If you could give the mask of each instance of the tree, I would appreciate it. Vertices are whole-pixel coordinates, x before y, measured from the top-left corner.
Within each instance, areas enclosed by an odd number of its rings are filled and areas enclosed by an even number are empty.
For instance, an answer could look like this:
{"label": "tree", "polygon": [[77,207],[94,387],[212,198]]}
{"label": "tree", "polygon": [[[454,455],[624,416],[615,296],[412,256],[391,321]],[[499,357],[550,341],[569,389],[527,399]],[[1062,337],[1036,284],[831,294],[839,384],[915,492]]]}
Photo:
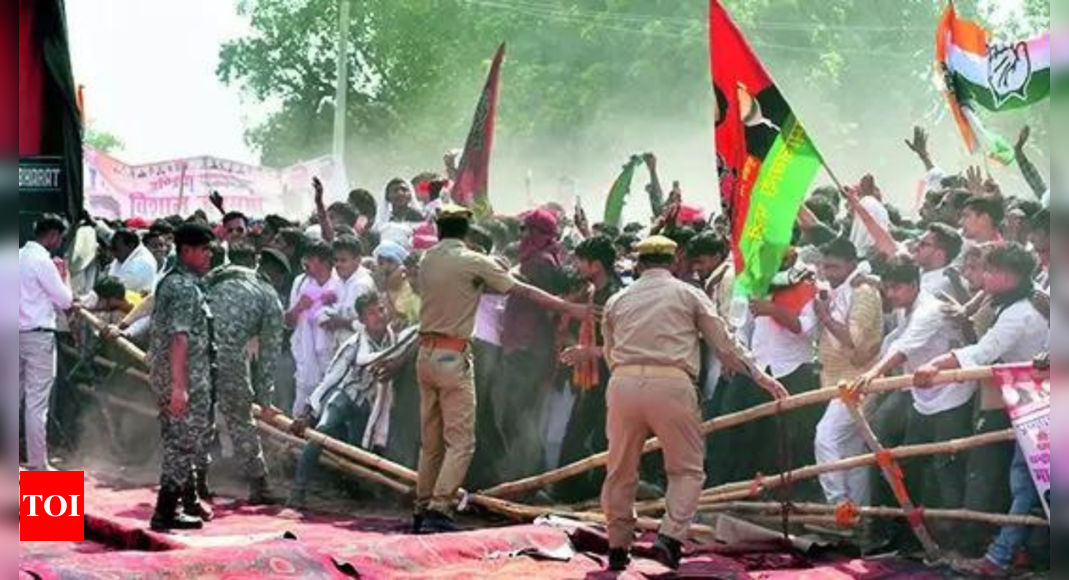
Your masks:
{"label": "tree", "polygon": [[86,130],[84,141],[86,145],[101,152],[109,154],[120,152],[125,148],[124,142],[115,135],[105,131],[96,130],[92,128]]}
{"label": "tree", "polygon": [[[592,167],[610,175],[624,158],[637,151],[673,149],[697,175],[708,176],[712,141],[706,2],[693,0],[362,0],[352,2],[348,124],[350,174],[367,186],[387,168],[404,176],[437,167],[443,151],[462,144],[494,49],[503,40],[510,46],[502,86],[497,162],[512,162],[517,170],[538,167],[551,176],[590,175]],[[938,129],[937,153],[951,165],[964,160],[953,123],[931,77],[934,30],[945,3],[940,0],[821,0],[723,0],[828,157],[846,178],[872,171],[900,179],[895,188],[911,192],[913,185],[903,168],[913,166],[900,141],[917,122]],[[255,102],[279,102],[278,110],[246,135],[249,143],[260,150],[263,163],[277,166],[329,152],[332,134],[337,0],[241,0],[239,9],[251,18],[253,33],[223,45],[217,74],[222,81],[239,87]],[[981,17],[981,0],[958,0],[959,11]],[[494,183],[522,191],[522,177],[509,180],[498,170]]]}

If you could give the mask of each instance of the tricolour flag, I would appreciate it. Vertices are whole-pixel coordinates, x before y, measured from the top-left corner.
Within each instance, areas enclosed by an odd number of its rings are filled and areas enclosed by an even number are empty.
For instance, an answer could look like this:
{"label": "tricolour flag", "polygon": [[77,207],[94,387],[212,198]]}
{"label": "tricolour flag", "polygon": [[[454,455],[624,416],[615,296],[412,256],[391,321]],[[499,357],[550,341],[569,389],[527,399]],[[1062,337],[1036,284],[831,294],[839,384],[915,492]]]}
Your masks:
{"label": "tricolour flag", "polygon": [[1050,95],[1051,81],[1051,49],[1049,31],[1033,39],[1011,42],[992,42],[987,30],[974,21],[958,18],[954,5],[950,2],[939,24],[936,40],[936,66],[942,77],[950,105],[970,153],[982,151],[989,156],[1004,163],[1012,162],[1014,155],[1013,149],[1006,140],[985,129],[976,112],[977,108],[1000,112],[1024,108],[1047,99]]}
{"label": "tricolour flag", "polygon": [[773,277],[781,269],[782,261],[790,245],[799,210],[822,162],[820,155],[807,133],[736,25],[718,0],[710,0],[710,43],[712,74],[716,96],[716,140],[722,199],[725,211],[731,219],[737,272],[736,294],[745,299],[766,296]]}
{"label": "tricolour flag", "polygon": [[505,56],[506,46],[502,44],[495,55],[484,90],[480,99],[451,194],[452,201],[472,209],[478,219],[490,216],[493,212],[489,197],[490,161],[493,147],[499,91],[501,67]]}

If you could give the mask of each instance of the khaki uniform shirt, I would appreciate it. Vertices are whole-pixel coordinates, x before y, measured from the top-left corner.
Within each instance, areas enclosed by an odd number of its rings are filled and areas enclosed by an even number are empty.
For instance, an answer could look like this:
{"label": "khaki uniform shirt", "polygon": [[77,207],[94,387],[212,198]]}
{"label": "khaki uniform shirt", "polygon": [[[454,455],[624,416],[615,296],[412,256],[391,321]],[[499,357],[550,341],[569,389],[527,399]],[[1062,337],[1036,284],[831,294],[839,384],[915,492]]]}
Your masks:
{"label": "khaki uniform shirt", "polygon": [[611,369],[626,366],[655,366],[676,368],[684,371],[696,380],[700,372],[700,340],[703,336],[716,356],[740,361],[754,374],[756,368],[751,354],[729,334],[726,322],[720,317],[714,304],[702,291],[676,279],[667,270],[655,269],[644,273],[640,280],[611,299],[606,307],[604,317],[605,349]]}
{"label": "khaki uniform shirt", "polygon": [[474,332],[476,314],[483,291],[499,294],[508,294],[517,283],[504,268],[488,257],[468,249],[461,240],[444,240],[425,254],[419,269],[419,280],[422,302],[420,318],[422,333],[465,339],[470,339]]}

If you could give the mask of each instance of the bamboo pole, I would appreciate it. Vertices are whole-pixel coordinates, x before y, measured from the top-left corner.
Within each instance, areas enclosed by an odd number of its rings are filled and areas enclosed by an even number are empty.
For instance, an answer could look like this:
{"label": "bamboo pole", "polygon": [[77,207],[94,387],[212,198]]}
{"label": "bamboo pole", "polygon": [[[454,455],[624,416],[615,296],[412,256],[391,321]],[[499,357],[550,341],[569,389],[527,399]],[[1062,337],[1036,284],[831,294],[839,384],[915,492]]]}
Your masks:
{"label": "bamboo pole", "polygon": [[[306,440],[367,467],[373,468],[408,482],[415,483],[418,479],[417,473],[405,467],[374,454],[342,442],[311,429],[306,429],[304,435]],[[264,414],[259,406],[254,406],[254,414],[259,420],[276,429],[288,432],[294,423],[292,419],[281,414]]]}
{"label": "bamboo pole", "polygon": [[[305,438],[310,442],[318,444],[325,449],[363,465],[377,469],[406,481],[415,483],[419,476],[411,470],[373,454],[336,440],[309,428],[305,433]],[[293,420],[281,414],[264,413],[260,406],[253,404],[253,414],[255,418],[281,431],[288,432],[293,424]],[[130,341],[122,337],[117,337],[112,342],[126,354],[143,364],[147,364],[147,355]],[[108,325],[90,312],[82,308],[77,308],[76,313],[88,322],[97,332],[102,334]],[[147,374],[131,369],[127,369],[127,375],[150,384],[151,380]],[[111,368],[118,368],[117,364],[98,357],[97,361]]]}
{"label": "bamboo pole", "polygon": [[[343,459],[326,450],[320,458],[320,463],[334,470],[385,486],[403,495],[408,495],[412,493],[411,488],[386,477],[378,473]],[[84,384],[78,384],[77,389],[84,394],[95,397],[109,405],[123,410],[147,417],[154,418],[158,417],[158,412],[138,403],[126,400],[111,394],[97,391]],[[306,442],[258,420],[257,425],[260,430],[271,436],[286,448],[291,449],[299,456]]]}
{"label": "bamboo pole", "polygon": [[[752,481],[732,483],[705,490],[701,500],[703,507],[727,502],[751,499],[762,492],[780,487],[784,481],[799,481],[816,478],[823,474],[872,466],[877,464],[878,458],[875,452],[830,463],[806,467],[783,475],[762,476]],[[898,460],[941,454],[954,454],[977,448],[1000,443],[1016,442],[1016,434],[1011,428],[1003,431],[985,434],[944,442],[896,448],[888,451]],[[662,499],[639,504],[636,508],[639,514],[648,514],[663,511],[665,505]]]}
{"label": "bamboo pole", "polygon": [[[905,485],[904,478],[897,460],[892,457],[890,462],[880,461],[880,468],[884,478],[904,511],[908,514],[908,522],[912,531],[924,548],[929,558],[934,561],[939,558],[941,551],[928,529],[923,512],[914,503]],[[871,450],[881,457],[886,457],[886,449],[879,440],[861,408],[858,398],[844,397],[846,406],[854,419],[858,430]],[[841,387],[844,392],[847,388]]]}
{"label": "bamboo pole", "polygon": [[[323,455],[324,463],[340,471],[361,479],[382,485],[402,495],[411,495],[413,491],[411,487],[396,481],[380,473],[328,453],[325,451]],[[298,456],[307,445],[307,441],[301,439],[262,421],[258,421],[258,427],[263,431],[288,448],[293,449]]]}
{"label": "bamboo pole", "polygon": [[[148,366],[147,357],[145,353],[133,343],[124,337],[119,336],[110,341],[126,354],[134,359],[143,365]],[[97,332],[101,334],[109,327],[109,325],[89,311],[82,307],[78,307],[73,310],[77,315],[81,317]]]}
{"label": "bamboo pole", "polygon": [[[343,461],[338,455],[364,461],[377,468],[410,481],[416,481],[416,475],[409,470],[366,452],[341,443],[313,430],[306,430],[307,441],[301,442],[302,446],[310,442],[319,444],[329,453],[325,453],[328,464],[352,475],[381,484],[402,494],[411,494],[411,488],[352,462]],[[253,405],[253,414],[257,419],[258,429],[292,445],[301,440],[287,434],[294,421],[281,415],[270,416],[270,421],[264,419],[261,406]],[[147,355],[135,345],[123,337],[118,337],[111,342],[119,347],[123,352],[142,364],[147,364]],[[80,308],[75,311],[90,324],[98,333],[102,333],[108,326],[103,321],[85,309]],[[131,377],[151,385],[151,380],[148,374],[128,367],[124,372]],[[115,370],[119,365],[102,357],[96,357],[95,362]]]}
{"label": "bamboo pole", "polygon": [[[793,396],[781,401],[769,403],[703,423],[702,430],[704,435],[726,430],[754,420],[788,412],[810,406],[826,403],[839,397],[839,389],[829,388]],[[528,493],[606,465],[608,456],[606,452],[540,475],[496,486],[481,493],[494,497],[507,497]],[[984,367],[973,369],[962,369],[943,372],[935,376],[932,385],[938,385],[978,381],[993,378],[994,368]],[[914,387],[913,375],[877,380],[860,391],[868,395],[898,391]],[[645,443],[643,454],[661,450],[661,444],[655,437]]]}
{"label": "bamboo pole", "polygon": [[[980,512],[969,510],[949,510],[929,509],[924,512],[925,518],[986,524],[1000,527],[1009,526],[1050,527],[1050,522],[1045,519],[1029,515],[1023,516]],[[770,502],[732,502],[703,507],[700,511],[713,513],[732,512],[747,512],[778,516],[785,509],[782,504]],[[831,515],[833,523],[837,507],[820,504],[793,504],[788,507],[794,521],[794,514],[820,516]],[[909,517],[903,509],[883,507],[857,507],[857,512],[861,517],[891,519],[901,519]]]}
{"label": "bamboo pole", "polygon": [[[358,469],[346,468],[342,470],[353,474],[357,474],[397,490],[401,484],[367,468],[376,469],[410,483],[418,482],[418,474],[414,471],[374,454],[344,443],[311,429],[305,429],[304,438],[309,442],[321,445],[327,451],[339,456],[332,459],[341,465],[346,465],[340,458],[351,461],[350,466]],[[513,519],[534,519],[555,511],[536,509],[479,495],[469,495],[461,489],[460,495],[473,504]],[[279,432],[288,433],[294,422],[291,418],[279,413],[264,413],[261,407],[253,405],[253,413],[261,430],[273,435]],[[114,342],[127,354],[142,363],[148,358],[138,347],[120,336]],[[84,309],[79,309],[77,313],[99,332],[103,332],[107,325]],[[128,375],[149,383],[149,375],[127,368]],[[118,365],[105,359],[98,359],[104,364],[115,369]],[[403,493],[411,493],[411,489],[405,485]]]}

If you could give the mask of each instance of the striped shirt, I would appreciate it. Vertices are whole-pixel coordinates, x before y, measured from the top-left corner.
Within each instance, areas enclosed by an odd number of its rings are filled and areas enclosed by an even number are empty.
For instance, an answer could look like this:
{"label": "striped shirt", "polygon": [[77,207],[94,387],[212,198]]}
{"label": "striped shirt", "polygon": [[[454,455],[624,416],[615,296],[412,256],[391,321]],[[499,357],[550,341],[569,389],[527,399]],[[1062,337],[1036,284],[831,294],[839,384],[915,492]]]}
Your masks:
{"label": "striped shirt", "polygon": [[827,328],[823,329],[820,339],[819,350],[819,359],[822,365],[822,388],[834,388],[844,381],[851,381],[869,370],[877,361],[883,338],[883,316],[882,299],[878,290],[868,284],[854,289],[849,281],[836,292],[846,292],[850,294],[845,316],[837,312],[832,312],[837,320],[848,326],[855,348],[851,349],[841,344]]}

